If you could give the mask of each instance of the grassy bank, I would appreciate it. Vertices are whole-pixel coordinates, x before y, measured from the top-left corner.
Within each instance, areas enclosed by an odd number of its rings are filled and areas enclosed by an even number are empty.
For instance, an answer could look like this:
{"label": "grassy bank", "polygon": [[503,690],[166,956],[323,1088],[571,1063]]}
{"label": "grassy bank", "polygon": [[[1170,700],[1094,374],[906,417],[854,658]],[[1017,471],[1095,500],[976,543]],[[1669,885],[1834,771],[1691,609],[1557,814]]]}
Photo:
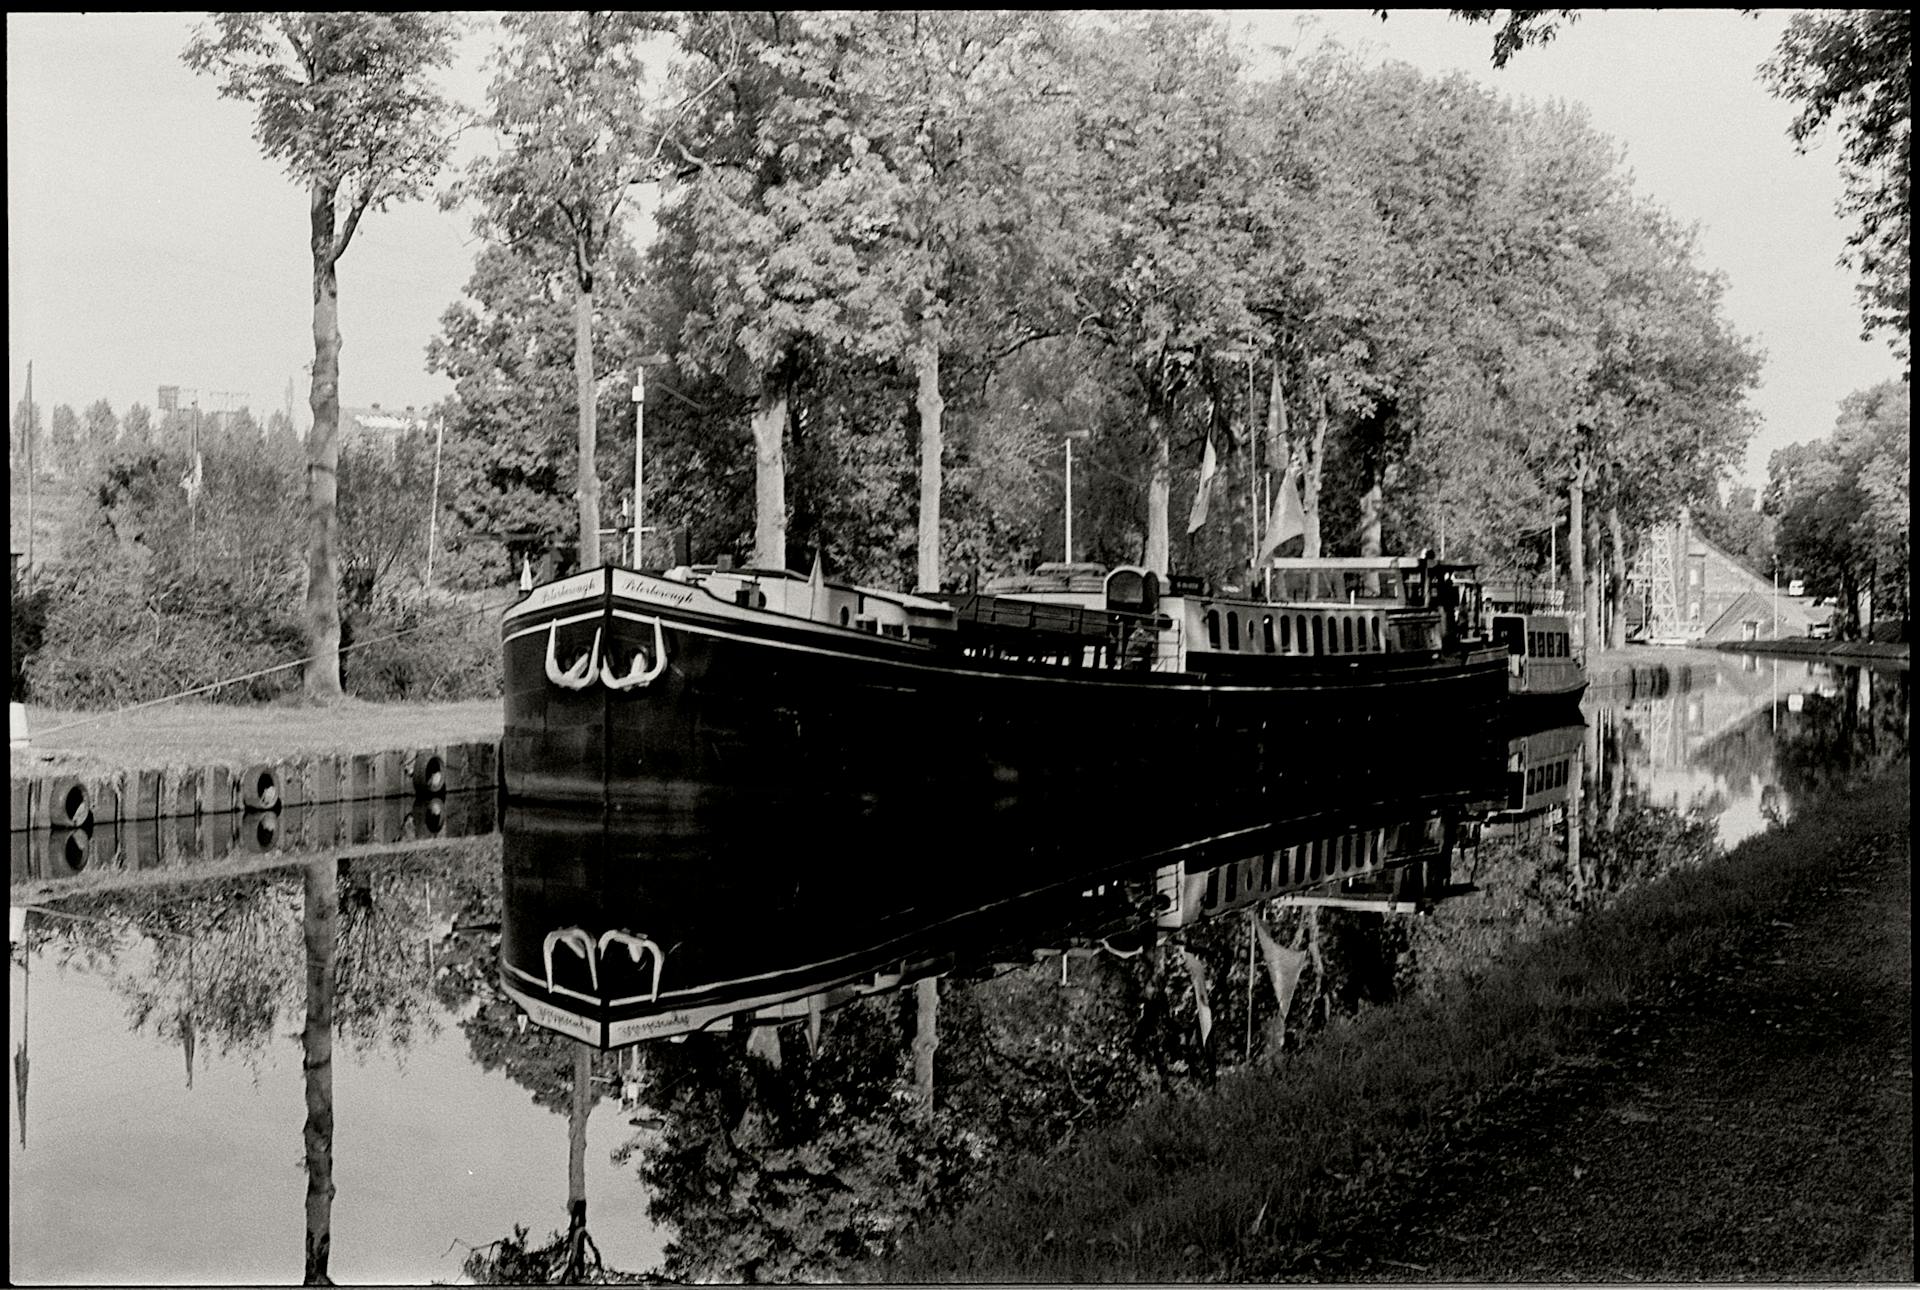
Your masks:
{"label": "grassy bank", "polygon": [[299,753],[356,753],[498,738],[502,727],[502,707],[498,699],[423,704],[381,703],[349,699],[326,707],[284,702],[247,707],[183,701],[120,713],[81,713],[28,705],[30,749],[11,754],[14,773],[58,768],[79,773],[221,763],[235,764],[277,760]]}
{"label": "grassy bank", "polygon": [[1713,864],[1678,871],[1543,939],[1473,980],[1360,1017],[1272,1067],[1235,1073],[1210,1094],[1153,1104],[1055,1157],[1025,1163],[947,1223],[916,1233],[894,1261],[864,1271],[887,1281],[1192,1280],[1287,1264],[1288,1254],[1336,1227],[1355,1199],[1410,1174],[1422,1157],[1441,1150],[1482,1105],[1555,1060],[1576,1058],[1636,1003],[1659,997],[1721,962],[1796,900],[1807,897],[1836,865],[1869,849],[1907,848],[1911,790],[1904,765],[1886,779],[1810,811],[1787,828],[1753,838]]}

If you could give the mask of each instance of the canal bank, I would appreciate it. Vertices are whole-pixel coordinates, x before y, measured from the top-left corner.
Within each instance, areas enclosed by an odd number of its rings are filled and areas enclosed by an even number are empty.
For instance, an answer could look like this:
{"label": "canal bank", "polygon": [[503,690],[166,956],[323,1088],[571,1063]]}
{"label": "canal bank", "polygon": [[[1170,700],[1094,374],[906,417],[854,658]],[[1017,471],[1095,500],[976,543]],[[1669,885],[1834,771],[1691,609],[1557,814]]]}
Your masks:
{"label": "canal bank", "polygon": [[1866,788],[1836,797],[1707,865],[1681,870],[1527,946],[1457,987],[1370,1012],[1282,1062],[1223,1079],[1213,1092],[1154,1104],[1050,1157],[1021,1165],[946,1222],[915,1233],[896,1260],[864,1271],[882,1281],[1489,1280],[1911,1279],[1913,1272],[1909,785],[1905,764]]}
{"label": "canal bank", "polygon": [[71,828],[127,821],[215,816],[276,807],[371,801],[490,789],[497,785],[500,708],[497,700],[421,705],[381,704],[349,700],[327,707],[288,703],[245,707],[185,702],[115,713],[77,713],[27,707],[27,745],[10,751],[10,828],[15,831]]}

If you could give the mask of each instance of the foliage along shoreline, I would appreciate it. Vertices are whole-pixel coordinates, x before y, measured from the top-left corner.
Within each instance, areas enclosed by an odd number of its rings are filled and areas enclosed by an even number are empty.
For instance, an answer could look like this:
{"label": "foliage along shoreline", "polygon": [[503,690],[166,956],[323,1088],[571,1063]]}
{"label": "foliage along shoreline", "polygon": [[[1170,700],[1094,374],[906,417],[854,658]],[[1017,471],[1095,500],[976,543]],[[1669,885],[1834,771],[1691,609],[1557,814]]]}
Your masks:
{"label": "foliage along shoreline", "polygon": [[892,1260],[854,1268],[854,1276],[877,1282],[1179,1281],[1262,1277],[1338,1225],[1344,1204],[1374,1186],[1384,1186],[1448,1142],[1504,1085],[1575,1054],[1628,1009],[1702,973],[1829,874],[1835,863],[1870,847],[1904,846],[1910,826],[1910,780],[1904,763],[1705,864],[1687,866],[1503,958],[1486,972],[1434,994],[1366,1013],[1277,1065],[1235,1074],[1212,1093],[1156,1103],[1089,1135],[1060,1155],[1028,1161],[954,1215],[912,1233]]}

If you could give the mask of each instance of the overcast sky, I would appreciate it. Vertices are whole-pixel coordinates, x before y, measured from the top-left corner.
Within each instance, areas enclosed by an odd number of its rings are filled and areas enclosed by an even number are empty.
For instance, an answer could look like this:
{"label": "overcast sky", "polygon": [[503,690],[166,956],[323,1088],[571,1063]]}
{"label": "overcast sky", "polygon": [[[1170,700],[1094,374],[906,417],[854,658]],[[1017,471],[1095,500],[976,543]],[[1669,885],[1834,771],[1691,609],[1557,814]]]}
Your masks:
{"label": "overcast sky", "polygon": [[[311,324],[304,195],[254,145],[250,108],[218,97],[213,80],[192,74],[178,59],[197,14],[8,15],[9,407],[22,396],[28,359],[42,407],[107,398],[118,413],[137,400],[152,406],[162,383],[199,390],[204,408],[239,393],[260,415],[292,399],[304,413]],[[1265,48],[1332,37],[1374,59],[1402,59],[1429,73],[1462,72],[1505,96],[1583,102],[1598,129],[1623,145],[1638,188],[1699,228],[1702,260],[1728,277],[1727,313],[1768,355],[1755,405],[1764,423],[1748,456],[1746,478],[1762,483],[1768,452],[1782,444],[1826,435],[1843,396],[1900,374],[1883,339],[1861,342],[1851,274],[1835,266],[1849,228],[1833,211],[1841,191],[1833,139],[1801,157],[1785,135],[1793,110],[1766,93],[1756,73],[1786,25],[1782,11],[1592,11],[1545,47],[1523,50],[1504,71],[1491,69],[1492,30],[1424,10],[1396,11],[1384,22],[1364,11],[1235,11],[1254,68],[1275,65]],[[424,348],[467,278],[476,246],[467,217],[421,201],[366,219],[340,267],[343,403],[425,406],[449,394],[450,383],[425,371]],[[474,37],[449,88],[477,105],[489,36]]]}

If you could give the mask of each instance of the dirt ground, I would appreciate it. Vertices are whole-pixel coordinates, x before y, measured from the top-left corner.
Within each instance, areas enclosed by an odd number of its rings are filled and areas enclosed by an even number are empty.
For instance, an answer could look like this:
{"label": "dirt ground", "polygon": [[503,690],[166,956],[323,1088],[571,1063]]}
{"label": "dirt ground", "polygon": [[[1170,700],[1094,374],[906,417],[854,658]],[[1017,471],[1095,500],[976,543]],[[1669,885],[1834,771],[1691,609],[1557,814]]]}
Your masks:
{"label": "dirt ground", "polygon": [[1337,1237],[1286,1268],[1264,1269],[1256,1279],[1421,1282],[1833,1281],[1908,1282],[1915,1280],[1911,960],[1911,858],[1904,824],[1834,874],[1807,907],[1774,920],[1705,980],[1677,986],[1668,997],[1644,1007],[1598,1046],[1504,1097],[1469,1137],[1396,1191],[1360,1208]]}

